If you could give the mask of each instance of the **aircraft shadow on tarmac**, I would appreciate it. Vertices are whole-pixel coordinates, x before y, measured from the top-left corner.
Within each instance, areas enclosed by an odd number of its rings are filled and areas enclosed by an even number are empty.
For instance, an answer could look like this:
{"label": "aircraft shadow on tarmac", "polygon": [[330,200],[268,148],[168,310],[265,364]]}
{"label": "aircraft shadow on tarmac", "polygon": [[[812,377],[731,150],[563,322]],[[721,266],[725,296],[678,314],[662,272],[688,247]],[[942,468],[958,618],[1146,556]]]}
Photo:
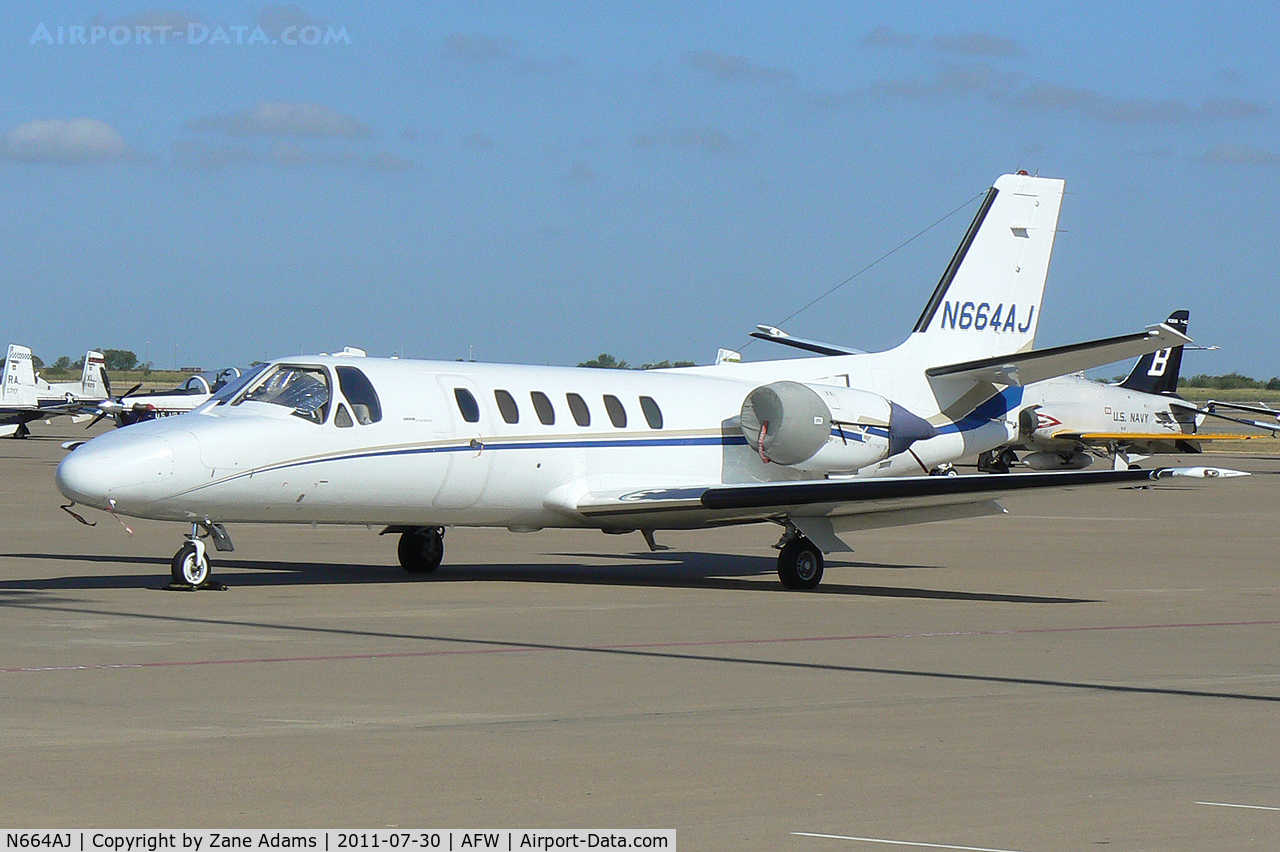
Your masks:
{"label": "aircraft shadow on tarmac", "polygon": [[[446,564],[430,575],[414,577],[394,566],[231,559],[219,558],[213,579],[230,587],[407,583],[501,582],[732,590],[792,594],[778,584],[755,579],[776,574],[776,562],[772,557],[670,552],[608,555],[627,564],[601,565],[566,563],[538,564]],[[148,569],[129,573],[0,580],[0,605],[15,592],[61,591],[124,588],[159,589],[166,588],[169,559],[98,554],[0,553],[0,558],[23,560],[51,560],[144,566]],[[823,584],[808,594],[1033,604],[1098,603],[1093,599],[842,583],[831,575],[841,567],[882,568],[938,567],[840,561],[827,564],[830,570]],[[588,558],[578,554],[547,554],[571,558]]]}

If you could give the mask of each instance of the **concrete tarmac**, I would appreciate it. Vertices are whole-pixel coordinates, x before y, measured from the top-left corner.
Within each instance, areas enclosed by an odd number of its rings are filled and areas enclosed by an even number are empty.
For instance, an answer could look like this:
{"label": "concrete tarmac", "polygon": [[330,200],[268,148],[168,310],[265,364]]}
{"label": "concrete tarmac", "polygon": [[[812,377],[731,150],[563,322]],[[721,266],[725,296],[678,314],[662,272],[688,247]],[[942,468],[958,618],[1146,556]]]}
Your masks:
{"label": "concrete tarmac", "polygon": [[1280,578],[1275,537],[1280,516],[1280,456],[1240,455],[1156,459],[1160,464],[1211,462],[1254,472],[1251,478],[1148,490],[1051,491],[1006,498],[1010,515],[858,534],[855,553],[829,558],[824,584],[813,593],[785,592],[774,575],[773,526],[658,535],[670,551],[648,553],[640,536],[451,529],[443,568],[426,580],[396,568],[395,541],[362,528],[234,526],[235,553],[216,555],[215,570],[228,591],[167,592],[168,561],[181,540],[178,526],[89,514],[90,529],[63,512],[51,478],[65,437],[83,435],[82,427],[36,424],[31,440],[0,440],[0,703],[0,813],[8,827],[677,828],[681,850],[987,849],[1038,852],[1104,847],[1128,850],[1275,850],[1280,832]]}

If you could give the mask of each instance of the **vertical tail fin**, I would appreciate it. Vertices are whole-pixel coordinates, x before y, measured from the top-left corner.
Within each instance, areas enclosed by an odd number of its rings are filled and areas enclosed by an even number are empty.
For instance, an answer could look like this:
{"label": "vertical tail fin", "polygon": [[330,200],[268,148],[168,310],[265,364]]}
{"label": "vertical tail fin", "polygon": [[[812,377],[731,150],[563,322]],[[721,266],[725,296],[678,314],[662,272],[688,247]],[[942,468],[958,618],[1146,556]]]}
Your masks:
{"label": "vertical tail fin", "polygon": [[1021,174],[1002,175],[991,188],[913,330],[912,345],[920,349],[929,364],[936,365],[1021,352],[1033,347],[1064,188],[1064,181]]}
{"label": "vertical tail fin", "polygon": [[[1144,356],[1137,361],[1131,373],[1119,386],[1131,390],[1154,394],[1169,394],[1176,393],[1183,350],[1182,345],[1161,350]],[[1186,335],[1189,321],[1189,310],[1178,310],[1171,314],[1165,324]]]}
{"label": "vertical tail fin", "polygon": [[100,399],[106,397],[109,393],[104,381],[105,365],[105,359],[103,353],[91,350],[86,353],[82,373],[80,399]]}
{"label": "vertical tail fin", "polygon": [[36,382],[31,350],[23,345],[11,344],[8,349],[3,372],[3,389],[2,402],[7,405],[36,407],[37,403]]}

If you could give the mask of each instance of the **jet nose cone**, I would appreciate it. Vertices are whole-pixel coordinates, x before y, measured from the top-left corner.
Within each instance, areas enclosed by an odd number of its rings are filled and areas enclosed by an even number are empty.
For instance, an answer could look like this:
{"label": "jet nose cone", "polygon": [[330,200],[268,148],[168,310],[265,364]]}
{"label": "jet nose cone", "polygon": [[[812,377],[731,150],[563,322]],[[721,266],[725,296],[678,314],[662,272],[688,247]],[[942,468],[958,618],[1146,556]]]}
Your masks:
{"label": "jet nose cone", "polygon": [[87,443],[72,451],[58,466],[55,472],[55,480],[57,487],[62,494],[74,502],[99,508],[107,508],[107,492],[111,483],[109,463],[104,461],[104,454],[92,452]]}
{"label": "jet nose cone", "polygon": [[73,450],[59,465],[55,473],[56,486],[65,496],[77,503],[103,509],[110,508],[113,499],[145,503],[156,499],[173,478],[175,453],[173,446],[166,438],[156,435],[130,435],[118,430],[99,437]]}

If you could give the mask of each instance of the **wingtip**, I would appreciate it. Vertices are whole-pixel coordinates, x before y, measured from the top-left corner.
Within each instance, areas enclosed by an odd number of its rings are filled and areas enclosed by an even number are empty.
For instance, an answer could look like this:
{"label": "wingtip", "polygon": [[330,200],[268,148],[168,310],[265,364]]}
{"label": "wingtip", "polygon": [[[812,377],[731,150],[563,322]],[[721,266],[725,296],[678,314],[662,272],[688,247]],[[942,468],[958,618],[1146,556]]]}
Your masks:
{"label": "wingtip", "polygon": [[1211,479],[1250,476],[1248,472],[1222,468],[1199,466],[1194,467],[1165,468],[1154,471],[1155,478],[1176,477]]}

